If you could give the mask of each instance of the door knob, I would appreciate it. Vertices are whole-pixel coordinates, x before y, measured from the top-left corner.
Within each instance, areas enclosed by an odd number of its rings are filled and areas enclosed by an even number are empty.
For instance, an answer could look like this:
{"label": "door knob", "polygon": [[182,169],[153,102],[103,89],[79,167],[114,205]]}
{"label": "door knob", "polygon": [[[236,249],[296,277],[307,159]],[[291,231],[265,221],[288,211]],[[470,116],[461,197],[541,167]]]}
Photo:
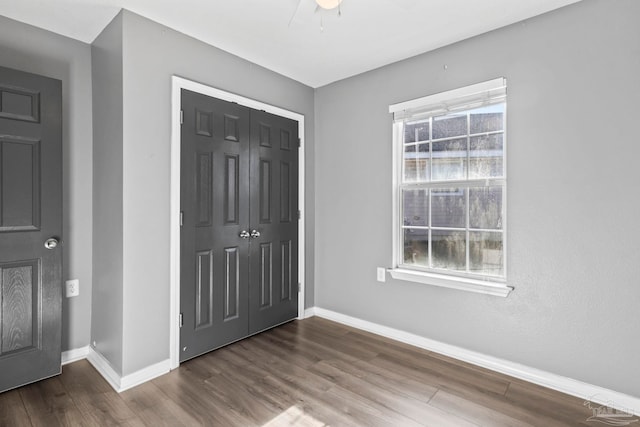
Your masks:
{"label": "door knob", "polygon": [[250,235],[252,239],[253,238],[257,238],[260,237],[261,233],[257,230],[253,229],[255,230],[252,230]]}
{"label": "door knob", "polygon": [[51,250],[57,247],[59,243],[59,241],[55,238],[52,237],[52,238],[47,239],[44,243],[45,248]]}
{"label": "door knob", "polygon": [[250,233],[246,230],[242,230],[238,236],[244,239],[249,239],[247,238],[251,237]]}

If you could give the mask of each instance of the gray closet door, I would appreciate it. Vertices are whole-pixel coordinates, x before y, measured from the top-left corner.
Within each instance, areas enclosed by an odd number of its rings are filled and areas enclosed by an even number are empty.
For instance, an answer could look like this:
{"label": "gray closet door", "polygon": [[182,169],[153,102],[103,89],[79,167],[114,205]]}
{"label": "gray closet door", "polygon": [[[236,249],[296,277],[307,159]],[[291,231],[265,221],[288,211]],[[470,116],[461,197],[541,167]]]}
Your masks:
{"label": "gray closet door", "polygon": [[297,234],[298,136],[297,122],[189,91],[182,90],[181,203],[182,216],[181,239],[181,267],[180,302],[183,321],[180,336],[180,362],[276,325],[295,318],[297,313],[298,238]]}
{"label": "gray closet door", "polygon": [[248,227],[249,217],[249,149],[250,109],[185,90],[182,94],[183,117],[181,159],[181,208],[182,212],[181,245],[181,290],[180,297],[183,320],[180,337],[180,361],[188,359],[246,336],[249,322],[248,309],[248,270],[249,238],[241,238],[240,233]]}
{"label": "gray closet door", "polygon": [[250,222],[253,235],[250,250],[250,333],[255,333],[295,318],[298,310],[298,156],[298,122],[261,111],[251,111],[251,158],[250,179],[251,185]]}

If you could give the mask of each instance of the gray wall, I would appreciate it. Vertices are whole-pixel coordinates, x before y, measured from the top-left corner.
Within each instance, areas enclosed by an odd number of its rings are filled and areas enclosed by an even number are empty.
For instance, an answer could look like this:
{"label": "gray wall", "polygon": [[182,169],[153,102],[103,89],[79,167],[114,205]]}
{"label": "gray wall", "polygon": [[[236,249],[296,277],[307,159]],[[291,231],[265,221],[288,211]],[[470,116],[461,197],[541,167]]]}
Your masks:
{"label": "gray wall", "polygon": [[70,299],[63,298],[63,316],[62,351],[87,346],[90,338],[92,279],[92,123],[91,84],[91,53],[89,45],[0,16],[0,65],[61,80],[63,93],[63,225],[64,229],[63,266],[63,279],[80,279],[80,296]]}
{"label": "gray wall", "polygon": [[92,45],[93,97],[94,102],[93,153],[93,210],[94,214],[93,229],[93,266],[94,282],[92,308],[91,337],[96,349],[109,361],[116,372],[123,373],[123,271],[124,256],[123,241],[123,65],[122,12],[103,31]]}
{"label": "gray wall", "polygon": [[[123,260],[123,359],[122,374],[126,375],[169,357],[169,263],[170,141],[171,75],[177,75],[244,96],[304,114],[306,118],[306,148],[309,161],[313,158],[314,124],[313,89],[132,13],[123,11],[123,171]],[[310,297],[309,304],[313,304],[313,275],[307,275],[307,284]],[[313,248],[313,221],[308,223],[308,248]],[[313,180],[309,180],[306,190],[308,200],[313,201]],[[100,281],[97,269],[94,273],[96,285]],[[306,206],[307,213],[313,209],[313,202]],[[97,104],[101,97],[98,93],[93,93]],[[311,261],[314,252],[309,250]],[[94,323],[101,321],[94,316]]]}
{"label": "gray wall", "polygon": [[[640,145],[637,140],[640,63],[640,3],[636,0],[586,0],[575,5],[318,89],[316,95],[316,306],[324,308],[640,397],[639,341],[640,263],[640,204],[638,197]],[[508,79],[508,280],[516,289],[507,299],[387,279],[386,283],[376,282],[375,267],[391,265],[391,116],[387,113],[390,104],[499,77]]]}

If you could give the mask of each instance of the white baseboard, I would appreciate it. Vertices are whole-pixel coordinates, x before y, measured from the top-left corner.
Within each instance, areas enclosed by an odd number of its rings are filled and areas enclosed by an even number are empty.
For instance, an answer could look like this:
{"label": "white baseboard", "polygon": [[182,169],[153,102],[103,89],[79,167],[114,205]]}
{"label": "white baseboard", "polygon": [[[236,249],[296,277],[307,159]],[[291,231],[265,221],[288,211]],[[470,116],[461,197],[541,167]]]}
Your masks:
{"label": "white baseboard", "polygon": [[119,393],[151,380],[170,371],[170,360],[168,359],[142,369],[126,376],[122,376],[116,372],[106,358],[94,349],[90,347],[87,359],[94,367],[105,379],[115,391]]}
{"label": "white baseboard", "polygon": [[89,352],[87,359],[93,366],[98,372],[109,384],[115,391],[119,392],[120,386],[120,375],[113,368],[108,361],[101,353],[97,352],[94,348],[90,347]]}
{"label": "white baseboard", "polygon": [[303,318],[313,317],[316,313],[315,312],[315,307],[313,307],[305,309]]}
{"label": "white baseboard", "polygon": [[86,359],[89,353],[90,347],[88,346],[83,347],[62,352],[61,356],[61,360],[62,366],[80,360]]}
{"label": "white baseboard", "polygon": [[485,368],[533,383],[596,403],[624,412],[640,416],[640,398],[621,393],[601,387],[551,373],[509,361],[433,340],[403,331],[374,323],[318,307],[314,307],[305,310],[305,317],[309,317],[307,313],[366,331],[444,355]]}
{"label": "white baseboard", "polygon": [[170,372],[170,358],[144,368],[121,378],[119,393],[129,389],[148,381]]}

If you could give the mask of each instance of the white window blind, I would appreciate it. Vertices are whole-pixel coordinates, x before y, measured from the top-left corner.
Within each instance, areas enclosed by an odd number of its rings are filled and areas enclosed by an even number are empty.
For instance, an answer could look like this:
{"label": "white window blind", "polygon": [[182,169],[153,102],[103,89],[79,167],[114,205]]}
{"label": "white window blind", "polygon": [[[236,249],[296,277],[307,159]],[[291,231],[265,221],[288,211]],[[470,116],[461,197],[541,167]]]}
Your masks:
{"label": "white window blind", "polygon": [[391,105],[388,112],[393,113],[394,121],[403,120],[409,118],[418,120],[423,117],[437,116],[458,110],[476,108],[502,102],[506,99],[506,78],[497,78],[492,80],[449,91],[439,93]]}

